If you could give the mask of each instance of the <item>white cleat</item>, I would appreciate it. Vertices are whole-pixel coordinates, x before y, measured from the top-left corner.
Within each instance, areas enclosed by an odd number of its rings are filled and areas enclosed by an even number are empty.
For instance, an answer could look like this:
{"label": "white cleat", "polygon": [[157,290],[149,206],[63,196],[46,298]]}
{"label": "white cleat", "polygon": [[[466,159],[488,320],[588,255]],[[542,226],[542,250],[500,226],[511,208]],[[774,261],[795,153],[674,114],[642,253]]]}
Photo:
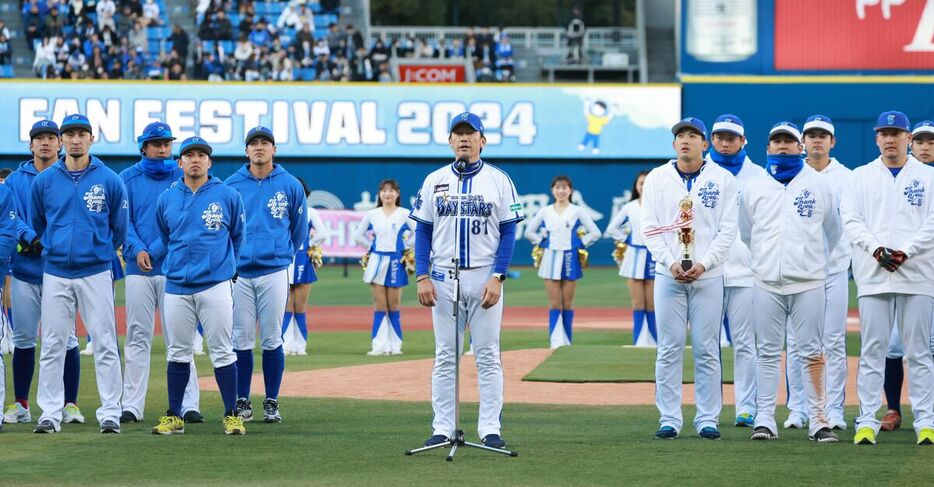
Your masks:
{"label": "white cleat", "polygon": [[23,407],[19,402],[15,402],[9,405],[5,410],[3,418],[3,423],[31,423],[31,414],[29,409]]}
{"label": "white cleat", "polygon": [[69,424],[74,423],[85,423],[85,418],[76,404],[72,403],[69,403],[65,405],[63,412],[63,423]]}

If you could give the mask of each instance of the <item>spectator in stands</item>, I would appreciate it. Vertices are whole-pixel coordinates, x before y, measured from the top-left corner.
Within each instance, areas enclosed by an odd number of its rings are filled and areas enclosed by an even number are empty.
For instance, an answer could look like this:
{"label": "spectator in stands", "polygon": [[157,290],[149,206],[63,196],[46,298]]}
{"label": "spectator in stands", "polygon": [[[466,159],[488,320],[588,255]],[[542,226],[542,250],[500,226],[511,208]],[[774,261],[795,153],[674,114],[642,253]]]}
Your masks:
{"label": "spectator in stands", "polygon": [[343,40],[345,33],[341,31],[339,25],[331,21],[328,26],[328,31],[326,35],[327,44],[332,52],[336,52],[339,48],[341,40]]}
{"label": "spectator in stands", "polygon": [[146,67],[145,72],[145,76],[147,80],[159,80],[164,79],[165,75],[164,69],[159,62],[154,58]]}
{"label": "spectator in stands", "polygon": [[10,44],[8,38],[0,31],[0,65],[11,64],[11,53]]}
{"label": "spectator in stands", "polygon": [[[241,16],[246,15],[255,15],[255,8],[252,0],[239,0],[238,12]],[[223,0],[215,0],[215,3],[223,3]]]}
{"label": "spectator in stands", "polygon": [[353,25],[348,23],[346,27],[345,36],[345,46],[344,51],[347,57],[351,59],[355,56],[359,47],[365,47],[365,42],[361,33],[355,29]]}
{"label": "spectator in stands", "polygon": [[[86,56],[85,56],[79,39],[75,38],[72,42],[72,44],[67,61],[67,65],[74,71],[80,71],[82,67],[86,62]],[[38,53],[37,58],[38,60]]]}
{"label": "spectator in stands", "polygon": [[586,32],[586,27],[583,21],[583,16],[579,7],[574,7],[572,11],[572,18],[568,24],[566,30],[566,36],[569,50],[567,56],[567,60],[568,64],[580,64],[583,60],[582,48],[584,39]]}
{"label": "spectator in stands", "polygon": [[44,35],[50,37],[61,37],[63,34],[63,19],[59,12],[59,10],[56,5],[56,8],[52,8],[49,13],[45,18],[43,22],[44,24]]}
{"label": "spectator in stands", "polygon": [[256,24],[249,36],[249,40],[254,46],[262,48],[269,46],[272,42],[272,36],[268,28],[265,20],[261,18]]}
{"label": "spectator in stands", "polygon": [[372,49],[370,50],[369,55],[371,62],[374,66],[378,66],[383,63],[388,61],[391,56],[391,52],[382,39],[378,39],[375,43]]}
{"label": "spectator in stands", "polygon": [[311,26],[306,23],[296,34],[294,41],[296,44],[300,46],[307,42],[309,46],[313,46],[315,42],[314,33]]}
{"label": "spectator in stands", "polygon": [[103,29],[105,25],[108,25],[115,30],[116,26],[114,22],[114,16],[116,13],[116,5],[114,0],[98,0],[96,4],[96,8],[98,27],[99,29]]}
{"label": "spectator in stands", "polygon": [[449,46],[447,46],[445,38],[441,37],[438,40],[435,46],[433,57],[440,59],[444,59],[448,58],[449,50]]}
{"label": "spectator in stands", "polygon": [[137,80],[142,79],[141,67],[135,58],[130,58],[126,63],[126,67],[124,73],[123,79],[132,80]]}
{"label": "spectator in stands", "polygon": [[141,49],[145,51],[148,50],[148,35],[146,29],[143,25],[142,21],[138,20],[133,24],[133,27],[129,33],[127,38],[131,47]]}
{"label": "spectator in stands", "polygon": [[101,32],[99,36],[101,41],[108,49],[112,46],[119,42],[119,38],[113,30],[109,26],[105,26],[105,27]]}
{"label": "spectator in stands", "polygon": [[100,40],[99,36],[95,33],[89,38],[85,40],[82,47],[84,56],[89,59],[92,57],[94,49],[102,49],[106,46]]}
{"label": "spectator in stands", "polygon": [[95,79],[99,79],[106,76],[106,63],[100,47],[94,47],[92,54],[88,59],[89,69]]}
{"label": "spectator in stands", "polygon": [[144,12],[141,2],[141,0],[121,0],[121,3],[127,6],[129,6],[132,13],[135,17],[139,18],[143,16]]}
{"label": "spectator in stands", "polygon": [[180,63],[175,63],[170,66],[168,73],[167,79],[172,80],[188,80],[187,74],[185,72],[184,66]]}
{"label": "spectator in stands", "polygon": [[204,60],[203,68],[207,81],[224,81],[225,69],[223,63],[218,59],[214,52],[208,52]]}
{"label": "spectator in stands", "polygon": [[239,33],[248,36],[253,29],[254,23],[254,14],[250,13],[243,16],[238,26]]}
{"label": "spectator in stands", "polygon": [[374,78],[374,72],[372,60],[368,57],[364,46],[359,46],[357,52],[351,63],[350,67],[351,71],[350,76],[351,81],[372,81]]}
{"label": "spectator in stands", "polygon": [[318,56],[312,67],[316,70],[316,80],[323,81],[330,81],[332,78],[331,70],[335,68],[336,64],[330,60],[329,56],[323,54]]}
{"label": "spectator in stands", "polygon": [[499,81],[515,81],[514,70],[513,49],[508,35],[502,34],[499,41],[496,46],[495,56],[496,60],[496,79]]}
{"label": "spectator in stands", "polygon": [[116,16],[115,23],[116,26],[115,31],[121,37],[127,37],[136,18],[129,5],[123,5],[121,12],[121,15]]}
{"label": "spectator in stands", "polygon": [[5,26],[5,22],[1,19],[0,20],[0,34],[1,34],[8,39],[12,38],[11,37],[11,33],[9,29]]}
{"label": "spectator in stands", "polygon": [[54,72],[60,75],[60,74],[68,60],[70,50],[68,42],[67,44],[64,38],[60,37],[56,39],[52,48],[52,52],[54,57]]}
{"label": "spectator in stands", "polygon": [[68,4],[69,6],[69,11],[66,24],[70,25],[79,25],[82,19],[86,18],[87,8],[83,0],[69,0]]}
{"label": "spectator in stands", "polygon": [[181,25],[177,23],[173,25],[171,35],[166,39],[172,43],[172,49],[176,50],[181,58],[182,60],[187,59],[189,51],[189,36],[181,26]]}
{"label": "spectator in stands", "polygon": [[328,44],[326,39],[323,38],[318,40],[313,49],[313,54],[315,58],[322,57],[320,56],[330,57],[331,51]]}
{"label": "spectator in stands", "polygon": [[250,41],[246,36],[241,36],[237,43],[233,54],[235,61],[238,78],[242,79],[244,69],[247,62],[253,56],[254,50],[253,44]]}
{"label": "spectator in stands", "polygon": [[98,31],[93,21],[89,17],[85,17],[81,22],[76,25],[75,30],[75,37],[82,39],[87,38]]}
{"label": "spectator in stands", "polygon": [[25,31],[25,36],[28,43],[35,49],[37,44],[39,44],[43,36],[44,26],[43,20],[40,14],[38,5],[34,3],[28,4],[29,10],[24,19]]}
{"label": "spectator in stands", "polygon": [[293,60],[288,56],[287,56],[285,51],[282,51],[272,58],[273,62],[273,66],[272,79],[280,81],[292,81],[294,78],[293,70],[294,66]]}
{"label": "spectator in stands", "polygon": [[30,15],[32,14],[33,8],[35,8],[39,16],[43,18],[49,13],[49,8],[45,1],[35,0],[30,0],[27,2],[20,2],[21,10],[23,16]]}
{"label": "spectator in stands", "polygon": [[393,80],[390,72],[389,71],[389,67],[388,63],[382,63],[379,67],[379,71],[377,79],[380,82],[392,82]]}
{"label": "spectator in stands", "polygon": [[460,39],[456,38],[452,40],[451,46],[448,49],[447,53],[447,57],[452,58],[462,58],[465,56],[464,49]]}
{"label": "spectator in stands", "polygon": [[160,6],[153,0],[146,0],[146,4],[142,6],[143,11],[142,18],[147,26],[161,26],[162,22],[160,18]]}
{"label": "spectator in stands", "polygon": [[122,62],[118,59],[113,59],[111,63],[110,69],[108,71],[108,77],[111,79],[125,79]]}
{"label": "spectator in stands", "polygon": [[279,29],[289,28],[299,30],[305,25],[313,27],[314,23],[312,10],[308,9],[304,0],[292,0],[285,8],[280,15],[276,24]]}
{"label": "spectator in stands", "polygon": [[232,25],[226,14],[223,10],[207,14],[199,29],[198,36],[203,40],[232,40]]}
{"label": "spectator in stands", "polygon": [[427,43],[421,38],[417,38],[415,42],[415,48],[413,52],[413,57],[418,58],[429,58],[433,57],[434,51],[431,45]]}

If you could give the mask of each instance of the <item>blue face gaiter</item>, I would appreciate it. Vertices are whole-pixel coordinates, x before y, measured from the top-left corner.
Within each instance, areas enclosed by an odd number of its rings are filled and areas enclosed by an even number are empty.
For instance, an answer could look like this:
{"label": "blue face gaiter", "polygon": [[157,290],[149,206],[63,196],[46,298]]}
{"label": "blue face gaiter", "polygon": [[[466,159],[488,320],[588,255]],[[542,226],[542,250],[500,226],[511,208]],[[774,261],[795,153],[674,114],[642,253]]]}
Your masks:
{"label": "blue face gaiter", "polygon": [[766,169],[769,174],[778,181],[786,185],[800,172],[804,164],[804,158],[799,154],[769,154],[767,157]]}
{"label": "blue face gaiter", "polygon": [[733,155],[726,155],[719,153],[712,145],[708,153],[713,161],[736,176],[740,170],[746,158],[745,148],[743,148],[737,153]]}
{"label": "blue face gaiter", "polygon": [[151,176],[158,178],[163,177],[174,172],[178,166],[175,160],[171,159],[154,159],[145,157],[141,157],[141,166],[144,172]]}

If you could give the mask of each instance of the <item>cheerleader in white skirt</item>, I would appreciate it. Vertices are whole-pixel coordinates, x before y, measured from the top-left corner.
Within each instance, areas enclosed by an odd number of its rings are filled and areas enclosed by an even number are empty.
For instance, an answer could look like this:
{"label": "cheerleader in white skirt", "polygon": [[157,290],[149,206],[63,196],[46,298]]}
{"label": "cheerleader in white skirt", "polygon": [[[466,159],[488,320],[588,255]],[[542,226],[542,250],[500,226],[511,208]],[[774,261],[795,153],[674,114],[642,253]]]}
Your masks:
{"label": "cheerleader in white skirt", "polygon": [[400,305],[402,288],[408,284],[408,275],[403,257],[406,250],[414,248],[414,238],[415,222],[408,218],[409,210],[400,207],[401,196],[399,186],[395,180],[389,179],[382,181],[379,186],[377,207],[367,212],[353,236],[354,240],[369,249],[367,264],[364,272],[363,281],[370,284],[374,303],[374,312],[370,355],[400,355],[403,337],[401,328]]}
{"label": "cheerleader in white skirt", "polygon": [[[316,269],[310,257],[310,250],[319,246],[328,238],[328,233],[319,214],[315,209],[308,207],[305,213],[308,219],[308,233],[303,243],[297,251],[288,270],[289,284],[289,291],[287,304],[282,326],[282,334],[284,342],[284,351],[289,355],[307,355],[307,317],[306,308],[311,289],[311,284],[317,281]],[[298,177],[304,188],[306,198],[310,195],[310,191],[303,179]],[[299,335],[288,333],[293,320]]]}
{"label": "cheerleader in white skirt", "polygon": [[566,176],[556,176],[553,181],[551,188],[555,203],[540,209],[526,226],[525,237],[535,245],[542,248],[538,274],[544,281],[549,303],[549,332],[551,349],[571,344],[574,313],[573,302],[577,281],[582,275],[579,251],[600,238],[600,232],[587,211],[571,202],[573,188],[571,180]]}
{"label": "cheerleader in white skirt", "polygon": [[[606,236],[618,242],[623,242],[627,245],[620,267],[619,275],[628,278],[628,286],[633,307],[634,345],[656,347],[657,332],[655,323],[654,294],[655,262],[651,254],[644,244],[643,237],[639,230],[642,210],[641,194],[643,185],[647,172],[643,171],[638,174],[632,190],[632,199],[614,215],[606,231]],[[648,333],[644,333],[647,324]]]}

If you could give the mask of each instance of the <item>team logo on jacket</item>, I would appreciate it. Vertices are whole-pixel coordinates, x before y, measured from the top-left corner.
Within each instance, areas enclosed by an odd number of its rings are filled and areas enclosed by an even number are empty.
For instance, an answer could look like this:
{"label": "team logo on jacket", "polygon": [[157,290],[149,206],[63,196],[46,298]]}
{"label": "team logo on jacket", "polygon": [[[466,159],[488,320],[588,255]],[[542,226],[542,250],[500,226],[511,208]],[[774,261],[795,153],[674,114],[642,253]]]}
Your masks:
{"label": "team logo on jacket", "polygon": [[288,200],[284,192],[279,191],[268,201],[267,205],[273,218],[282,219],[286,214],[289,205]]}
{"label": "team logo on jacket", "polygon": [[704,207],[711,208],[716,208],[720,197],[720,193],[718,185],[713,181],[708,181],[705,185],[698,190],[698,194]]}
{"label": "team logo on jacket", "polygon": [[416,195],[415,199],[413,203],[413,208],[416,210],[420,210],[421,207],[423,202],[421,194],[421,190],[419,190]]}
{"label": "team logo on jacket", "polygon": [[809,218],[812,217],[816,206],[816,199],[813,194],[808,189],[804,189],[799,196],[795,197],[794,203],[800,216]]}
{"label": "team logo on jacket", "polygon": [[90,211],[99,213],[103,211],[106,199],[106,195],[103,184],[95,184],[84,195],[83,199],[86,203],[87,209]]}
{"label": "team logo on jacket", "polygon": [[206,210],[202,214],[202,218],[205,223],[205,227],[209,230],[215,231],[220,230],[223,220],[223,210],[221,204],[214,202],[209,204]]}
{"label": "team logo on jacket", "polygon": [[903,194],[905,195],[909,204],[913,206],[922,206],[924,201],[925,189],[924,185],[917,179],[913,179],[905,189]]}

